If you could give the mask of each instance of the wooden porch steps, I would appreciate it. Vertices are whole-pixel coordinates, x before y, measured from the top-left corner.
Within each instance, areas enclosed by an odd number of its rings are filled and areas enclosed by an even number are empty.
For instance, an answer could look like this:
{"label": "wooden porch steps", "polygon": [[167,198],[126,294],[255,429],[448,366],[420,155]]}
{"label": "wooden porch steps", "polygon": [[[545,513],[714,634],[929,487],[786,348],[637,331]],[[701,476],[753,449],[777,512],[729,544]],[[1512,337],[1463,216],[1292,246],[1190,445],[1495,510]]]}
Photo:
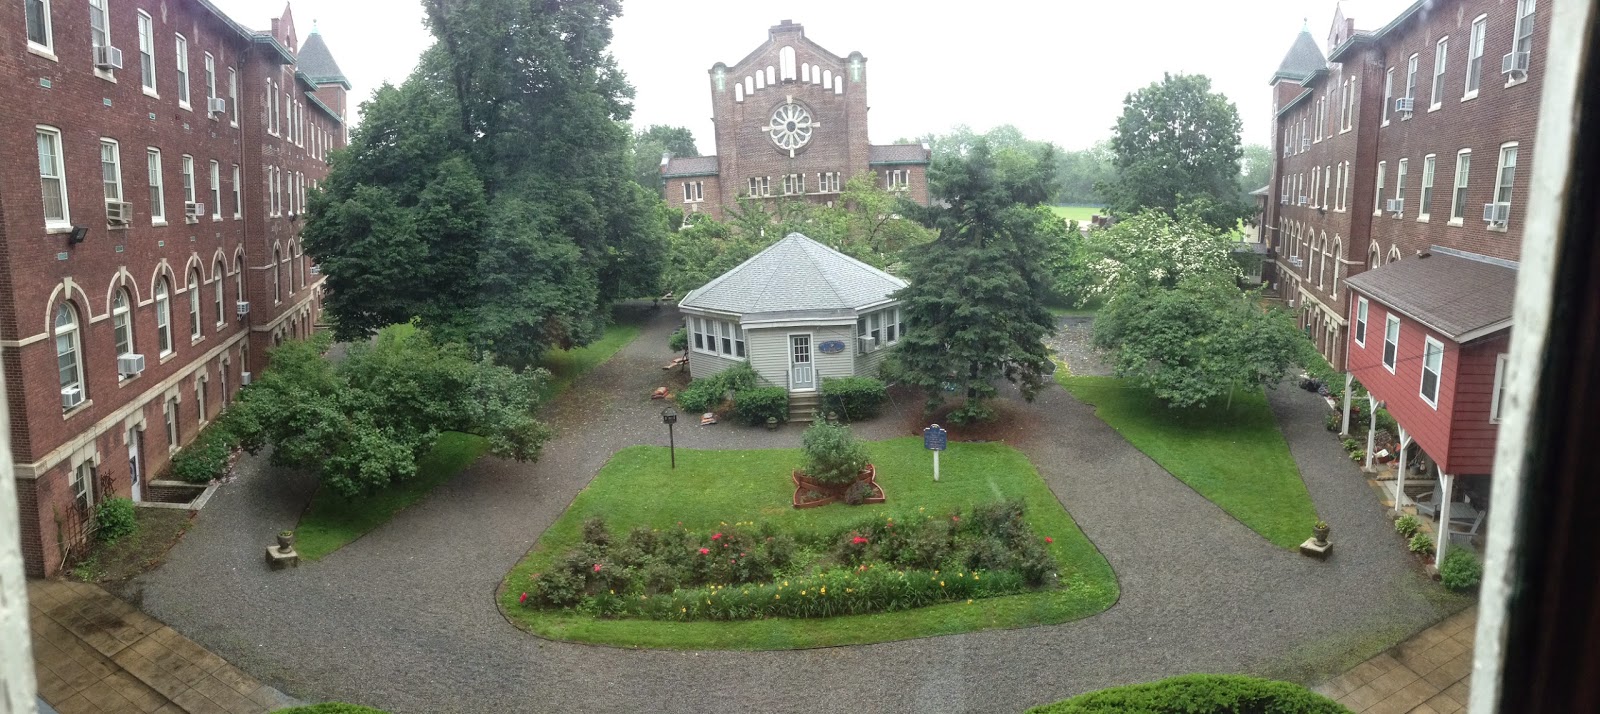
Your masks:
{"label": "wooden porch steps", "polygon": [[820,418],[821,404],[820,394],[814,393],[793,393],[789,394],[788,421],[793,422],[812,422]]}

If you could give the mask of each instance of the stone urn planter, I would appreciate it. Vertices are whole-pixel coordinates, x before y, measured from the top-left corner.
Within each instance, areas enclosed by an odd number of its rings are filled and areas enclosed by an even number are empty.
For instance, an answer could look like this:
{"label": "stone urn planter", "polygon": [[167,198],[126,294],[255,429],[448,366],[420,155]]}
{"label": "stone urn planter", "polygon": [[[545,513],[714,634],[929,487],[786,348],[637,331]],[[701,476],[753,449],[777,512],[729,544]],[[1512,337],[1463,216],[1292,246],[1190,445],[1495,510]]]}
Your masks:
{"label": "stone urn planter", "polygon": [[293,531],[285,530],[278,533],[276,537],[279,549],[285,553],[293,549],[294,537]]}
{"label": "stone urn planter", "polygon": [[865,482],[872,490],[872,494],[863,500],[863,504],[877,504],[885,502],[886,496],[881,486],[875,482],[875,467],[870,463],[858,475],[856,482],[840,485],[819,483],[803,472],[796,470],[792,471],[791,478],[796,487],[792,501],[794,508],[813,508],[844,500],[846,492],[856,483]]}
{"label": "stone urn planter", "polygon": [[1327,523],[1323,521],[1318,521],[1313,528],[1314,541],[1319,545],[1326,545],[1331,530]]}
{"label": "stone urn planter", "polygon": [[767,431],[775,431],[778,425],[778,421],[776,417],[767,417],[765,424]]}

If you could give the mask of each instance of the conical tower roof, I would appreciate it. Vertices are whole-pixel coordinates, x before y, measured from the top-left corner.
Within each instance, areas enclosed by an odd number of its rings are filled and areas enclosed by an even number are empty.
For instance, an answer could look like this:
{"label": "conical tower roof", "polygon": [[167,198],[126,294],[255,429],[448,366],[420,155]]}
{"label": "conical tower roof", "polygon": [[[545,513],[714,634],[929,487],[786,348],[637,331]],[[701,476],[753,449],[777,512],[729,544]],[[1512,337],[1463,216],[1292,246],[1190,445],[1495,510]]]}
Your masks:
{"label": "conical tower roof", "polygon": [[1326,68],[1326,59],[1307,27],[1303,29],[1299,34],[1272,78],[1273,82],[1284,79],[1303,81],[1318,71]]}
{"label": "conical tower roof", "polygon": [[348,91],[352,86],[334,59],[319,31],[313,28],[312,33],[305,39],[297,54],[297,63],[299,70],[303,72],[317,84],[337,83],[343,85]]}

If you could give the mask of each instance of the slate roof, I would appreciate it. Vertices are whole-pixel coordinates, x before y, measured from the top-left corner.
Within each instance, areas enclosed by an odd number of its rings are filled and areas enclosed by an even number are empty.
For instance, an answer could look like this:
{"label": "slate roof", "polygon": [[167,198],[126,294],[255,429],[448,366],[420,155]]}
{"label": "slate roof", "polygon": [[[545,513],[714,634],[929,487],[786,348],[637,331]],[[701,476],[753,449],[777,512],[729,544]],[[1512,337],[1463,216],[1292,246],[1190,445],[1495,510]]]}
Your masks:
{"label": "slate roof", "polygon": [[1302,81],[1327,67],[1326,59],[1308,29],[1303,29],[1296,39],[1272,78],[1273,83],[1281,78]]}
{"label": "slate roof", "polygon": [[869,145],[869,153],[868,164],[928,164],[931,159],[931,150],[923,145],[919,144],[892,144],[890,145]]}
{"label": "slate roof", "polygon": [[319,32],[314,31],[303,41],[297,55],[296,66],[317,84],[339,83],[350,89],[350,83],[336,62]]}
{"label": "slate roof", "polygon": [[715,175],[719,174],[719,161],[717,155],[700,157],[671,157],[662,173],[664,177]]}
{"label": "slate roof", "polygon": [[1457,343],[1469,342],[1510,327],[1517,270],[1508,264],[1451,255],[1435,248],[1417,258],[1398,261],[1348,278],[1346,282],[1351,288],[1376,300],[1421,323]]}
{"label": "slate roof", "polygon": [[823,245],[799,233],[791,233],[738,266],[687,294],[680,302],[680,307],[753,316],[802,318],[848,316],[858,309],[884,302],[890,295],[907,285],[905,281]]}

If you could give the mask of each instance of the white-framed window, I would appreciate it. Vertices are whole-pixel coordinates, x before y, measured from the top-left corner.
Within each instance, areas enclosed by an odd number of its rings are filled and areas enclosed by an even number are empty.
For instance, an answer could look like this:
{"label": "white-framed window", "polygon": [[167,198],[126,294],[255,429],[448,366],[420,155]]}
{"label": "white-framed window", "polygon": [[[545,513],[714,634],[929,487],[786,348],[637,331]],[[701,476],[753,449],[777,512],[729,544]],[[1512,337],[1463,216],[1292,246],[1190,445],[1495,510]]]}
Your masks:
{"label": "white-framed window", "polygon": [[1364,348],[1366,345],[1366,336],[1368,323],[1369,303],[1366,297],[1359,297],[1357,301],[1355,328],[1353,334],[1355,343]]}
{"label": "white-framed window", "polygon": [[61,132],[54,127],[38,126],[36,130],[36,141],[45,223],[47,228],[62,228],[71,226],[63,157]]}
{"label": "white-framed window", "polygon": [[154,147],[148,147],[147,152],[147,179],[150,191],[152,225],[162,225],[166,224],[164,209],[164,189],[161,151]]}
{"label": "white-framed window", "polygon": [[1329,196],[1332,183],[1332,165],[1324,166],[1322,185],[1322,204],[1325,208],[1330,207],[1329,201]]}
{"label": "white-framed window", "polygon": [[207,421],[206,395],[208,379],[208,375],[202,373],[196,378],[195,388],[198,418],[198,423],[203,424]]}
{"label": "white-framed window", "polygon": [[192,156],[186,154],[181,156],[180,173],[185,203],[185,222],[194,222],[198,219],[188,217],[190,205],[197,203],[194,170],[194,162]]}
{"label": "white-framed window", "polygon": [[1534,15],[1536,7],[1536,0],[1518,0],[1516,22],[1512,48],[1512,52],[1525,53],[1531,53],[1534,27]]}
{"label": "white-framed window", "polygon": [[109,27],[109,14],[106,4],[109,0],[89,0],[90,12],[90,22],[91,46],[96,49],[103,47],[110,46]]}
{"label": "white-framed window", "polygon": [[1508,142],[1500,147],[1499,162],[1496,174],[1497,178],[1494,199],[1495,203],[1510,205],[1512,201],[1512,191],[1514,183],[1518,151],[1518,142]]}
{"label": "white-framed window", "polygon": [[857,329],[857,354],[866,354],[896,343],[904,333],[899,307],[892,307],[878,310],[858,316]]}
{"label": "white-framed window", "polygon": [[178,401],[176,397],[170,397],[165,401],[164,420],[169,451],[176,451],[179,446],[180,437],[178,419]]}
{"label": "white-framed window", "polygon": [[53,56],[53,41],[51,0],[24,0],[25,21],[27,42],[30,48]]}
{"label": "white-framed window", "polygon": [[1311,172],[1309,202],[1312,207],[1317,207],[1317,202],[1318,190],[1320,175],[1314,168]]}
{"label": "white-framed window", "polygon": [[1419,68],[1419,53],[1413,53],[1408,59],[1407,69],[1405,98],[1415,101],[1417,83]]}
{"label": "white-framed window", "polygon": [[220,259],[214,262],[213,271],[213,287],[214,307],[217,319],[216,324],[219,328],[224,325],[226,320],[224,286],[225,267]]}
{"label": "white-framed window", "polygon": [[93,461],[87,460],[73,467],[70,486],[72,490],[74,504],[81,516],[87,516],[90,512],[93,501],[93,484],[96,478],[96,468]]}
{"label": "white-framed window", "polygon": [[121,202],[123,195],[122,183],[120,169],[120,148],[118,142],[111,139],[101,138],[101,157],[102,177],[104,197],[107,202]]}
{"label": "white-framed window", "polygon": [[282,276],[282,255],[280,249],[274,248],[272,255],[272,284],[275,304],[281,302],[282,294],[281,288]]}
{"label": "white-framed window", "polygon": [[240,219],[242,216],[242,200],[241,169],[238,164],[232,164],[232,171],[233,219]]}
{"label": "white-framed window", "polygon": [[1351,77],[1345,84],[1345,88],[1343,94],[1344,106],[1342,131],[1348,131],[1352,129],[1355,94],[1356,78]]}
{"label": "white-framed window", "polygon": [[1328,239],[1325,232],[1321,236],[1320,241],[1314,241],[1312,258],[1316,259],[1319,244],[1320,245],[1321,259],[1318,264],[1318,270],[1317,285],[1320,290],[1325,286],[1325,281],[1329,260]]}
{"label": "white-framed window", "polygon": [[1498,424],[1505,411],[1505,391],[1509,374],[1509,354],[1501,353],[1496,358],[1495,375],[1490,409],[1489,422]]}
{"label": "white-framed window", "polygon": [[189,109],[190,105],[189,67],[188,46],[186,38],[178,33],[175,37],[175,54],[178,77],[178,103],[180,108]]}
{"label": "white-framed window", "polygon": [[[114,334],[114,358],[135,353],[135,346],[131,315],[132,303],[126,288],[119,288],[114,297],[112,307],[112,318]],[[119,371],[119,381],[125,378]]]}
{"label": "white-framed window", "polygon": [[692,347],[695,351],[707,354],[742,360],[747,356],[745,337],[741,326],[734,322],[700,317],[692,317],[690,323],[692,335]]}
{"label": "white-framed window", "polygon": [[783,176],[783,191],[785,195],[794,195],[804,193],[804,186],[803,175],[795,173],[793,174],[787,174]]}
{"label": "white-framed window", "polygon": [[1432,337],[1425,337],[1424,353],[1422,363],[1422,374],[1419,394],[1426,403],[1436,408],[1437,406],[1444,354],[1444,345]]}
{"label": "white-framed window", "polygon": [[748,178],[748,196],[757,197],[770,195],[770,177],[762,176]]}
{"label": "white-framed window", "polygon": [[1432,82],[1430,90],[1430,101],[1429,112],[1441,108],[1444,89],[1444,74],[1447,63],[1449,37],[1445,36],[1436,42]]}
{"label": "white-framed window", "polygon": [[210,113],[209,100],[217,97],[216,74],[215,57],[210,53],[205,51],[203,61],[203,80],[206,90],[206,97],[208,101],[207,112],[212,119],[216,119],[215,115]]}
{"label": "white-framed window", "polygon": [[1423,157],[1424,161],[1422,181],[1417,212],[1419,221],[1426,221],[1430,218],[1436,169],[1436,154],[1428,154]]}
{"label": "white-framed window", "polygon": [[1384,366],[1391,374],[1395,373],[1400,335],[1401,322],[1399,317],[1391,313],[1386,316],[1383,361]]}
{"label": "white-framed window", "polygon": [[703,185],[703,181],[686,181],[683,185],[683,199],[685,203],[704,201]]}
{"label": "white-framed window", "polygon": [[1378,216],[1384,207],[1382,201],[1386,178],[1386,162],[1380,161],[1377,166],[1373,214]]}
{"label": "white-framed window", "polygon": [[1393,100],[1393,88],[1395,69],[1391,67],[1387,69],[1385,77],[1384,97],[1381,115],[1381,125],[1387,126],[1390,122],[1389,117],[1389,113]]}
{"label": "white-framed window", "polygon": [[[1397,163],[1396,180],[1394,198],[1403,202],[1405,196],[1404,193],[1408,170],[1409,158],[1401,158]],[[1401,204],[1402,211],[1397,213],[1397,218],[1403,211],[1405,205]]]}
{"label": "white-framed window", "polygon": [[69,303],[64,301],[57,306],[54,317],[53,331],[56,347],[60,388],[64,394],[72,390],[77,390],[79,398],[74,405],[80,404],[85,396],[86,387],[84,379],[78,315],[76,309]]}
{"label": "white-framed window", "polygon": [[895,169],[887,172],[886,177],[886,188],[893,190],[904,190],[908,188],[909,182],[909,171],[904,169]]}
{"label": "white-framed window", "polygon": [[1346,180],[1345,163],[1341,162],[1336,165],[1335,174],[1337,185],[1335,192],[1335,210],[1340,211],[1345,210],[1345,186]]}
{"label": "white-framed window", "polygon": [[244,265],[242,255],[236,255],[233,266],[233,273],[235,280],[235,300],[242,302],[246,300],[243,283],[244,271]]}
{"label": "white-framed window", "polygon": [[147,94],[155,95],[157,91],[153,21],[149,14],[141,10],[138,14],[138,34],[142,88]]}
{"label": "white-framed window", "polygon": [[187,284],[187,288],[190,317],[189,325],[191,329],[191,341],[198,341],[202,336],[200,286],[201,282],[198,268],[190,271]]}
{"label": "white-framed window", "polygon": [[214,221],[222,219],[220,163],[212,159],[209,163],[209,172],[211,199],[211,217]]}
{"label": "white-framed window", "polygon": [[1464,92],[1463,101],[1477,97],[1480,85],[1480,78],[1485,48],[1487,14],[1476,17],[1473,21],[1470,32]]}
{"label": "white-framed window", "polygon": [[1471,149],[1463,149],[1458,152],[1454,178],[1454,186],[1450,222],[1458,225],[1463,222],[1466,209],[1467,191],[1470,174],[1471,154]]}
{"label": "white-framed window", "polygon": [[236,70],[230,67],[228,71],[229,83],[229,102],[230,126],[234,128],[238,128],[238,79]]}
{"label": "white-framed window", "polygon": [[170,290],[167,278],[163,277],[158,280],[155,290],[154,299],[156,315],[159,356],[164,357],[173,352],[173,342],[171,328]]}

